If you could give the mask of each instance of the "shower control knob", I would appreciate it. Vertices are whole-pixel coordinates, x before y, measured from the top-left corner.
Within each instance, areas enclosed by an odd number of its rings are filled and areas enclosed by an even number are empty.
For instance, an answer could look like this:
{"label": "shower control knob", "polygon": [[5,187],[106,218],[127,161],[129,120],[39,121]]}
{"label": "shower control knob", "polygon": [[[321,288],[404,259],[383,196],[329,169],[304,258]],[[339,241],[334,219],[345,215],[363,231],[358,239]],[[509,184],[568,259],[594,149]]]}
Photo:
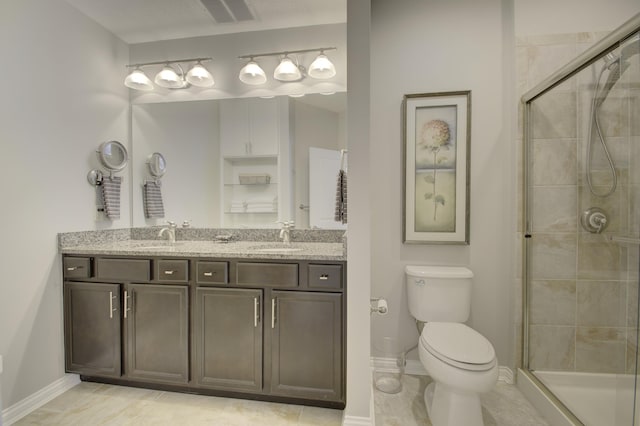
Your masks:
{"label": "shower control knob", "polygon": [[608,223],[607,216],[605,211],[597,207],[591,207],[582,213],[581,218],[581,224],[583,228],[589,232],[594,233],[601,233],[606,227]]}

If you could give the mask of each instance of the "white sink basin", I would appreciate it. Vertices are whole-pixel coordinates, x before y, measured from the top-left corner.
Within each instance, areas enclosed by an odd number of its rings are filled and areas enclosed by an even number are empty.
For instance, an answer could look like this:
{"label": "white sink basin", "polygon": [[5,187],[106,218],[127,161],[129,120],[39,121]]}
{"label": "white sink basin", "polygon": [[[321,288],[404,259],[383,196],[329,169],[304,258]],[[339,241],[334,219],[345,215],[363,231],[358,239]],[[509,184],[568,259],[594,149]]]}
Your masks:
{"label": "white sink basin", "polygon": [[295,252],[303,250],[301,248],[283,247],[268,247],[266,248],[254,248],[253,251],[260,252],[265,252],[284,253]]}
{"label": "white sink basin", "polygon": [[177,242],[173,244],[168,243],[156,242],[158,243],[143,244],[137,245],[134,247],[135,249],[148,250],[170,250],[180,246],[184,244],[183,242]]}

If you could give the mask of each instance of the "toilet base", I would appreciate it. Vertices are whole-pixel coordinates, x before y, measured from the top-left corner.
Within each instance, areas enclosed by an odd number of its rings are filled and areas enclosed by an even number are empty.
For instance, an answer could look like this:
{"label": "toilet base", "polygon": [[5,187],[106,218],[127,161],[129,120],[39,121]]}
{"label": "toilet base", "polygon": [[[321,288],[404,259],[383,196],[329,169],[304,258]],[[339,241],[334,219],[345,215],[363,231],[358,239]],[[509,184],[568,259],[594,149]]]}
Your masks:
{"label": "toilet base", "polygon": [[424,396],[427,412],[433,426],[484,426],[480,400],[478,394],[472,393],[460,392],[440,383],[434,382],[428,385],[425,391]]}

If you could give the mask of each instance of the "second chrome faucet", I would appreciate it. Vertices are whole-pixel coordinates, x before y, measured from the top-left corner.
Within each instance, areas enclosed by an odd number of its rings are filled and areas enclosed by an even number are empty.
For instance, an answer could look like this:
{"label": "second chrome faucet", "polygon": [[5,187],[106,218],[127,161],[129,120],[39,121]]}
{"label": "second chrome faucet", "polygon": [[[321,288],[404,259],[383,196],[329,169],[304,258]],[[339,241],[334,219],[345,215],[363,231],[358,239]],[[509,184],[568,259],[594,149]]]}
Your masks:
{"label": "second chrome faucet", "polygon": [[289,245],[291,242],[290,236],[290,232],[293,228],[295,224],[294,221],[278,221],[277,223],[281,224],[282,226],[281,230],[280,231],[279,237],[283,242],[285,245]]}
{"label": "second chrome faucet", "polygon": [[168,240],[170,244],[174,244],[176,240],[176,233],[177,225],[175,222],[171,221],[167,221],[168,225],[167,227],[163,227],[158,233],[158,237],[163,237],[164,233],[168,234]]}

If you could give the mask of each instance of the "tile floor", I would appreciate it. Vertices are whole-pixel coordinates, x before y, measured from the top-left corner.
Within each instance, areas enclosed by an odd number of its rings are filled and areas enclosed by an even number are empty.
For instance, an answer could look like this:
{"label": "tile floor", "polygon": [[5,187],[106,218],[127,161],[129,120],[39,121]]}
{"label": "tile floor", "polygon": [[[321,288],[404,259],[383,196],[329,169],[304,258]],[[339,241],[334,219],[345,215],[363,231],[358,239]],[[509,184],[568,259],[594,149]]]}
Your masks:
{"label": "tile floor", "polygon": [[[402,379],[403,386],[402,391],[396,394],[386,394],[379,391],[374,391],[376,426],[432,426],[427,417],[427,413],[423,395],[426,387],[431,381],[430,377],[424,376],[404,375]],[[481,397],[483,409],[483,417],[485,426],[545,426],[549,425],[537,412],[516,387],[499,381],[494,389]]]}
{"label": "tile floor", "polygon": [[[21,426],[44,425],[74,425],[83,426],[92,425],[208,425],[241,426],[249,425],[288,426],[298,425],[319,426],[340,426],[342,418],[342,411],[312,407],[175,393],[83,382],[40,408],[16,423]],[[403,389],[400,393],[391,395],[374,390],[376,426],[393,426],[432,425],[427,419],[426,410],[422,396],[425,388],[430,381],[429,377],[405,375],[403,379]],[[499,382],[493,391],[483,396],[483,412],[486,426],[539,426],[548,425],[515,387]]]}

